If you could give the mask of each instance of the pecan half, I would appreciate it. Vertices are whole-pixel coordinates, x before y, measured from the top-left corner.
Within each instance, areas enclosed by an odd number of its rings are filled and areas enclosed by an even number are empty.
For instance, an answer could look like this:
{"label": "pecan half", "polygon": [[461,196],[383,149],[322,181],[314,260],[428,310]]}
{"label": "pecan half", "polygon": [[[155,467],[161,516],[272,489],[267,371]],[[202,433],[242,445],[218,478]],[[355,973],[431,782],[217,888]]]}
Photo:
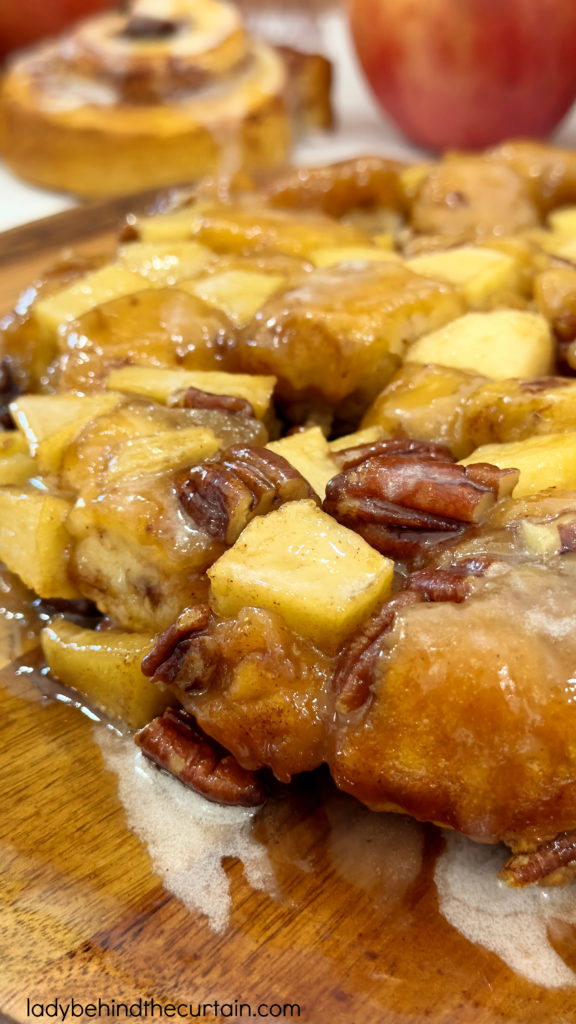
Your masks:
{"label": "pecan half", "polygon": [[491,561],[481,562],[479,559],[476,563],[466,562],[447,569],[426,569],[410,574],[406,584],[406,590],[420,595],[424,600],[434,602],[449,602],[462,603],[470,593],[472,577],[482,576]]}
{"label": "pecan half", "polygon": [[367,622],[362,630],[340,654],[332,686],[337,694],[336,711],[347,712],[355,710],[364,704],[369,694],[387,635],[394,626],[397,613],[410,605],[424,601],[461,603],[470,594],[471,578],[481,576],[492,563],[492,559],[471,558],[447,569],[427,569],[413,573],[407,579],[403,589]]}
{"label": "pecan half", "polygon": [[559,517],[557,524],[558,532],[562,553],[571,553],[576,552],[576,518],[568,517]]}
{"label": "pecan half", "polygon": [[[518,388],[521,393],[535,394],[539,394],[543,392],[548,392],[555,389],[565,387],[567,378],[558,376],[544,376],[535,379],[521,380],[518,385]],[[575,328],[576,326],[576,317],[575,319]]]}
{"label": "pecan half", "polygon": [[503,469],[488,463],[476,463],[467,465],[466,469],[468,478],[475,483],[491,490],[496,500],[511,496],[520,476],[519,470],[512,468]]}
{"label": "pecan half", "polygon": [[283,502],[318,497],[302,475],[283,457],[264,448],[238,445],[228,448],[218,456],[188,470],[179,487],[180,502],[189,517],[202,529],[217,540],[227,544],[233,544],[244,528],[255,516],[265,514],[281,506]]}
{"label": "pecan half", "polygon": [[478,464],[464,467],[437,457],[437,453],[425,454],[423,458],[416,452],[404,455],[376,455],[349,467],[328,482],[323,508],[340,522],[356,531],[381,552],[397,558],[412,557],[426,534],[436,535],[436,543],[447,538],[438,535],[452,535],[483,520],[499,498],[511,492],[518,479],[518,470],[505,470],[486,464]]}
{"label": "pecan half", "polygon": [[267,794],[262,782],[254,772],[244,769],[230,753],[202,732],[191,715],[181,709],[168,708],[162,716],[154,719],[136,734],[135,741],[147,758],[177,778],[185,785],[212,801],[223,804],[255,806],[264,802]]}
{"label": "pecan half", "polygon": [[454,460],[449,448],[439,444],[408,438],[384,439],[383,440],[367,444],[359,445],[333,452],[333,458],[343,470],[351,468],[375,456],[409,456],[424,460],[449,462]]}
{"label": "pecan half", "polygon": [[209,637],[201,635],[209,624],[211,617],[209,605],[199,605],[184,610],[173,624],[158,636],[152,649],[142,660],[141,667],[143,674],[167,685],[173,684],[179,674],[182,664],[189,654],[193,641],[197,641],[196,646],[197,658],[190,658],[190,681],[189,689],[203,688],[207,686],[215,670],[216,662]]}
{"label": "pecan half", "polygon": [[516,854],[509,859],[499,873],[499,878],[510,886],[519,887],[540,883],[547,879],[551,874],[576,862],[576,830],[561,832],[554,838],[542,843],[532,852]]}
{"label": "pecan half", "polygon": [[382,651],[386,636],[394,625],[397,613],[405,607],[423,600],[418,593],[403,592],[383,606],[381,610],[368,621],[360,632],[346,646],[339,657],[333,680],[333,688],[337,696],[335,709],[342,714],[356,710],[362,706],[368,698],[372,684],[375,680],[375,670],[379,663],[379,657]]}
{"label": "pecan half", "polygon": [[435,549],[444,544],[452,544],[465,529],[464,525],[448,530],[437,530],[413,529],[379,523],[362,522],[350,515],[349,517],[338,520],[357,533],[379,552],[396,561],[411,564],[424,556],[427,549],[434,547]]}
{"label": "pecan half", "polygon": [[204,409],[219,410],[243,416],[255,417],[254,408],[248,400],[234,396],[222,394],[215,394],[192,387],[188,387],[185,391],[177,392],[168,402],[169,406],[190,409]]}
{"label": "pecan half", "polygon": [[[474,479],[474,467],[463,467],[450,462],[442,462],[405,456],[379,457],[369,459],[361,465],[334,478],[328,483],[327,496],[339,497],[345,508],[348,502],[358,501],[366,511],[367,518],[378,521],[380,506],[384,507],[385,521],[389,521],[386,515],[388,503],[403,509],[424,513],[423,525],[434,530],[434,522],[438,521],[437,529],[450,529],[451,522],[478,523],[494,505],[493,489]],[[410,516],[409,521],[401,525],[410,525],[419,518]],[[399,523],[401,513],[392,520]],[[370,513],[371,503],[374,509],[374,517]]]}

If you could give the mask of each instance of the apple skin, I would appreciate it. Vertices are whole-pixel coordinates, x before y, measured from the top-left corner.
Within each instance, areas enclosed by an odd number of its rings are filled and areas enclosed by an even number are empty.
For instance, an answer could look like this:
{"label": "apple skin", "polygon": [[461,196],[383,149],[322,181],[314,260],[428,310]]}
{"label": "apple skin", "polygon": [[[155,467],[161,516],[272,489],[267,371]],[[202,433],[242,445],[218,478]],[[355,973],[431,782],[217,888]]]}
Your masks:
{"label": "apple skin", "polygon": [[381,106],[407,137],[425,148],[435,150],[452,147],[479,148],[495,144],[511,136],[544,137],[558,124],[576,97],[576,0],[349,0],[350,25],[361,65]]}
{"label": "apple skin", "polygon": [[73,22],[116,5],[113,0],[0,0],[0,58],[15,49],[27,46],[46,36],[57,35]]}

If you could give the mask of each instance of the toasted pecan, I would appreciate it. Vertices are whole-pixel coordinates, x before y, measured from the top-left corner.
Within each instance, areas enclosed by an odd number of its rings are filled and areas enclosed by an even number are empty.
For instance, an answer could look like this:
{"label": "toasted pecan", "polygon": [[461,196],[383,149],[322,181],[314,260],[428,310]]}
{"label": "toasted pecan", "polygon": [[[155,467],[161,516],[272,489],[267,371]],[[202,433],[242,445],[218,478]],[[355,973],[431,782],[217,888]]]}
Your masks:
{"label": "toasted pecan", "polygon": [[188,470],[180,485],[180,501],[184,509],[196,524],[217,540],[232,545],[243,529],[255,516],[265,514],[279,507],[287,501],[317,497],[308,482],[288,461],[278,454],[257,446],[237,445],[224,450],[217,458],[205,462]]}
{"label": "toasted pecan", "polygon": [[176,681],[185,660],[187,667],[187,680],[186,689],[197,689],[206,687],[215,671],[217,660],[214,640],[205,634],[211,618],[211,612],[208,605],[199,605],[184,610],[173,624],[158,636],[152,649],[144,658],[141,665],[143,673],[157,681],[169,686]]}
{"label": "toasted pecan", "polygon": [[435,602],[446,601],[460,603],[470,594],[472,578],[482,576],[490,562],[478,560],[474,562],[465,562],[446,569],[425,569],[412,573],[408,578],[406,585],[406,590],[417,593],[425,600]]}
{"label": "toasted pecan", "polygon": [[395,438],[382,440],[366,444],[359,445],[333,452],[333,458],[343,470],[351,468],[364,462],[369,458],[377,456],[407,456],[416,457],[420,460],[441,461],[447,462],[454,461],[450,449],[443,445],[409,438]]}
{"label": "toasted pecan", "polygon": [[216,394],[193,387],[189,387],[184,390],[175,394],[168,404],[172,406],[189,409],[202,409],[219,410],[239,415],[254,417],[255,415],[253,406],[248,400],[235,396],[223,394]]}
{"label": "toasted pecan", "polygon": [[499,878],[512,887],[522,887],[532,884],[542,883],[555,872],[576,862],[576,829],[559,833],[556,837],[542,843],[533,851],[516,854],[509,859],[499,873]]}
{"label": "toasted pecan", "polygon": [[250,806],[260,805],[266,798],[266,790],[256,773],[243,768],[233,756],[217,743],[203,733],[192,716],[182,709],[169,708],[162,716],[154,719],[136,734],[135,741],[147,758],[179,779],[183,784],[216,803]]}
{"label": "toasted pecan", "polygon": [[375,671],[379,663],[386,636],[394,625],[397,613],[408,606],[419,602],[423,598],[418,593],[405,591],[387,603],[369,620],[355,637],[349,642],[340,655],[333,679],[333,687],[336,694],[336,711],[345,713],[356,710],[362,706],[368,698],[372,684],[375,680]]}
{"label": "toasted pecan", "polygon": [[503,470],[489,464],[481,463],[465,467],[443,458],[442,447],[425,445],[422,449],[408,440],[400,443],[406,445],[404,454],[391,454],[395,449],[385,449],[360,461],[351,453],[352,460],[342,472],[330,480],[327,486],[323,508],[341,523],[356,531],[381,552],[402,561],[412,561],[423,546],[440,543],[483,521],[498,499],[510,494],[518,479],[518,470]]}

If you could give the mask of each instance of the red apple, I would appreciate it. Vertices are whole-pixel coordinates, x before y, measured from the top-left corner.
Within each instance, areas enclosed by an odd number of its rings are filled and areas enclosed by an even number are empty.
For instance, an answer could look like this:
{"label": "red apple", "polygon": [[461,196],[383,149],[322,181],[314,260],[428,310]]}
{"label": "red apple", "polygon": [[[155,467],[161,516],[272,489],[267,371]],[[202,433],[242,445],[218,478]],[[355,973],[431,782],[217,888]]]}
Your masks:
{"label": "red apple", "polygon": [[43,37],[60,33],[70,24],[95,12],[114,6],[114,0],[0,0],[0,57],[15,49],[29,45]]}
{"label": "red apple", "polygon": [[373,90],[383,108],[410,139],[427,148],[463,147],[476,148],[492,145],[510,136],[545,137],[565,114],[576,97],[576,0],[349,0],[350,23],[359,58]]}

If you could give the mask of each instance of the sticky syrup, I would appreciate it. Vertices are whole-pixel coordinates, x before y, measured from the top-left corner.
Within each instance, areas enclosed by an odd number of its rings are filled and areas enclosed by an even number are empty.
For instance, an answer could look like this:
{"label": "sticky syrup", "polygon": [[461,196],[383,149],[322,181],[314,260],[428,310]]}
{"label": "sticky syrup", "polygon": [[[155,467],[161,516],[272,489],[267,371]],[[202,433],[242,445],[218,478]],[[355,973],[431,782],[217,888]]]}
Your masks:
{"label": "sticky syrup", "polygon": [[[39,632],[50,612],[5,570],[0,575],[0,637],[2,681],[19,696],[25,693],[17,684],[23,676],[45,700],[73,704],[95,721],[92,732],[107,768],[117,774],[119,795],[128,823],[148,849],[154,867],[166,889],[193,912],[205,914],[213,931],[225,933],[232,910],[231,882],[222,862],[231,858],[241,861],[247,883],[283,906],[297,875],[313,888],[319,871],[328,872],[331,886],[366,894],[383,935],[400,930],[406,941],[406,956],[410,957],[411,941],[418,947],[419,908],[416,893],[429,914],[436,887],[440,915],[468,941],[495,954],[522,978],[551,990],[576,985],[576,975],[559,953],[554,937],[576,929],[576,888],[511,890],[498,881],[497,873],[507,855],[504,847],[482,846],[453,833],[444,833],[444,849],[436,856],[441,843],[438,830],[400,816],[375,814],[335,789],[325,771],[302,777],[262,811],[212,805],[148,763],[134,747],[131,738],[115,731],[74,691],[49,678],[38,645]],[[385,952],[365,951],[376,960],[369,979],[402,982],[387,972]],[[304,904],[300,909],[304,917],[314,916],[314,909]]]}

